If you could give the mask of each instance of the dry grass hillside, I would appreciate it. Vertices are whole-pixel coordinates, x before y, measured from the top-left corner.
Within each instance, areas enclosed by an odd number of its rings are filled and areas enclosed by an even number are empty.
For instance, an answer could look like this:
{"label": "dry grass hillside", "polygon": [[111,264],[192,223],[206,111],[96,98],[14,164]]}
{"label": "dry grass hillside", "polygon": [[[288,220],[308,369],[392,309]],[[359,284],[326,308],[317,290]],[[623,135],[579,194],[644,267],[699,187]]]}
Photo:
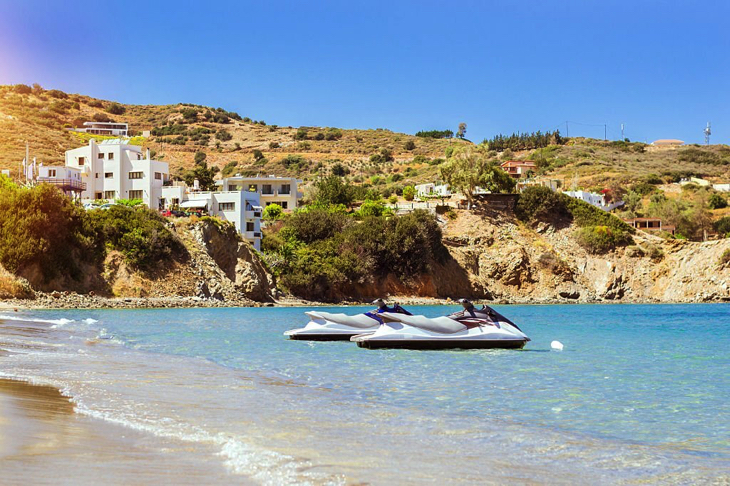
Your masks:
{"label": "dry grass hillside", "polygon": [[[25,143],[30,145],[30,154],[46,164],[63,164],[64,151],[87,143],[89,137],[67,131],[71,126],[79,126],[85,121],[115,121],[128,123],[134,136],[132,143],[151,149],[157,159],[169,162],[173,175],[192,166],[196,151],[206,152],[208,164],[217,166],[227,174],[275,174],[297,176],[306,180],[320,174],[327,174],[335,164],[341,163],[351,177],[366,180],[370,177],[386,173],[400,173],[403,183],[430,180],[438,171],[433,159],[441,158],[449,145],[470,143],[462,140],[422,138],[383,129],[362,130],[310,127],[285,127],[273,125],[222,109],[185,104],[169,105],[126,105],[39,87],[0,86],[0,168],[17,170],[25,154]],[[146,131],[152,131],[149,138],[140,136]]]}

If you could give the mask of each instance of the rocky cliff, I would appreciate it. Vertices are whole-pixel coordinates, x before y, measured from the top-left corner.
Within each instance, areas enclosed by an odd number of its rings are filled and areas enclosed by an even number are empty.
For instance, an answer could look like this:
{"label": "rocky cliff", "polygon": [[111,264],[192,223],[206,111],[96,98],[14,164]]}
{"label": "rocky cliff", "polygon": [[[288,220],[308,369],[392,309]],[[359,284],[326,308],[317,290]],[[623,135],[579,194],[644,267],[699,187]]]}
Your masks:
{"label": "rocky cliff", "polygon": [[531,226],[518,221],[510,214],[489,211],[475,212],[462,211],[456,220],[445,222],[444,239],[452,256],[466,272],[474,297],[517,302],[573,301],[578,302],[612,301],[627,302],[697,302],[730,301],[730,266],[721,263],[722,254],[730,249],[730,239],[702,242],[667,240],[637,231],[634,244],[603,255],[593,255],[577,244],[574,226],[559,228],[543,223]]}

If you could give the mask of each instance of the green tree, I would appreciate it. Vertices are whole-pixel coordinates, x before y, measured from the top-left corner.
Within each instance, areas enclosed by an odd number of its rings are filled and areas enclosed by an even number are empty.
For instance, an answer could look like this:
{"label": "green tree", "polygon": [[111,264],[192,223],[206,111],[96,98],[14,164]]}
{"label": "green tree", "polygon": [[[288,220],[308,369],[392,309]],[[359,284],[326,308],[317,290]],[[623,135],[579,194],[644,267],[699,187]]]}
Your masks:
{"label": "green tree", "polygon": [[416,192],[414,186],[408,185],[410,186],[405,186],[403,189],[402,195],[406,201],[412,201],[415,197]]}
{"label": "green tree", "polygon": [[474,199],[474,192],[478,186],[493,192],[511,192],[516,185],[514,179],[504,172],[497,163],[489,159],[484,146],[474,148],[468,147],[455,149],[449,159],[440,166],[441,177],[453,188],[461,192],[466,198],[470,207]]}
{"label": "green tree", "polygon": [[461,139],[465,138],[465,136],[467,129],[467,124],[463,122],[459,123],[457,132],[456,137]]}
{"label": "green tree", "polygon": [[353,193],[352,188],[339,177],[334,175],[331,175],[318,181],[315,185],[315,202],[324,205],[332,205],[341,204],[348,206],[353,202]]}
{"label": "green tree", "polygon": [[214,190],[216,186],[215,185],[214,177],[220,170],[216,165],[209,168],[206,159],[206,154],[203,152],[197,152],[195,155],[195,165],[193,169],[185,172],[183,178],[188,186],[193,186],[195,180],[198,180],[201,190]]}
{"label": "green tree", "polygon": [[196,152],[194,156],[194,160],[195,164],[198,164],[206,160],[207,156],[206,152],[199,151],[197,152]]}
{"label": "green tree", "polygon": [[263,219],[269,221],[273,221],[281,219],[283,214],[283,210],[281,206],[275,203],[273,203],[266,206],[263,213]]}

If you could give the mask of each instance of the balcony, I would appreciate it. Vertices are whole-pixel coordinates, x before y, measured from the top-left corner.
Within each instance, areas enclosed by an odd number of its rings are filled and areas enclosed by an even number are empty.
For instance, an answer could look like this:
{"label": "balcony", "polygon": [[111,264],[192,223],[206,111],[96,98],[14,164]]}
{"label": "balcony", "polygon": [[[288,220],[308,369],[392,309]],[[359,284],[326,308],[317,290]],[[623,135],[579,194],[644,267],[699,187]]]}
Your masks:
{"label": "balcony", "polygon": [[259,219],[263,216],[261,211],[250,210],[246,210],[244,214],[245,219],[249,220],[250,219]]}
{"label": "balcony", "polygon": [[76,179],[60,179],[53,177],[40,177],[36,180],[40,183],[45,183],[54,185],[58,187],[62,190],[67,192],[70,191],[82,191],[86,190],[86,183],[80,181]]}
{"label": "balcony", "polygon": [[251,240],[256,239],[260,239],[261,235],[260,231],[247,231],[243,234],[246,238]]}

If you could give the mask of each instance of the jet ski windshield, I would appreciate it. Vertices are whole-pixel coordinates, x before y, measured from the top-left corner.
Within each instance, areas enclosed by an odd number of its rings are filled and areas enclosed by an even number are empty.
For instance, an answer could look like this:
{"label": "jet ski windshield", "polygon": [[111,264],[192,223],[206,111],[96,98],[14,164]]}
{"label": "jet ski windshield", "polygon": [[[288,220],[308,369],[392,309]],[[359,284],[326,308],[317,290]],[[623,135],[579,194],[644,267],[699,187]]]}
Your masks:
{"label": "jet ski windshield", "polygon": [[450,318],[457,321],[476,319],[483,319],[492,322],[504,322],[512,326],[521,331],[519,327],[510,320],[490,307],[483,305],[481,309],[477,309],[474,307],[453,313],[447,316]]}

